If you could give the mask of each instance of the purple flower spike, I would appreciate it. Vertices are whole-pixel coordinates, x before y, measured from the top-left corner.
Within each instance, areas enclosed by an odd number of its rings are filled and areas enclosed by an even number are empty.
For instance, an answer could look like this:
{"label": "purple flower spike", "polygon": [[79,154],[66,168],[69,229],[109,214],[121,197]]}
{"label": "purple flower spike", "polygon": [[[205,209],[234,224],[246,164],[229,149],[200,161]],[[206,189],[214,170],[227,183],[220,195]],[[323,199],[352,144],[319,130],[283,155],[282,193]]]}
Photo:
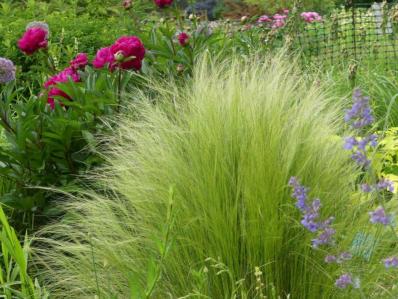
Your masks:
{"label": "purple flower spike", "polygon": [[389,224],[390,222],[390,220],[388,216],[387,216],[383,207],[379,207],[374,211],[369,213],[370,217],[370,221],[375,224],[379,224],[378,223],[385,225],[385,226]]}
{"label": "purple flower spike", "polygon": [[318,198],[313,200],[310,206],[306,203],[307,199],[307,195],[308,189],[300,184],[296,177],[291,177],[289,181],[289,186],[293,187],[292,197],[297,199],[296,205],[303,215],[301,223],[305,228],[312,232],[318,232],[317,238],[312,240],[312,246],[316,248],[321,245],[334,245],[333,235],[335,234],[335,230],[330,227],[331,223],[334,221],[334,217],[330,217],[324,221],[318,221],[320,214],[321,202]]}
{"label": "purple flower spike", "polygon": [[373,134],[368,137],[369,138],[368,140],[370,144],[371,147],[376,147],[377,145],[377,140],[378,136],[375,134]]}
{"label": "purple flower spike", "polygon": [[335,230],[332,228],[328,227],[323,230],[323,232],[318,236],[319,237],[312,240],[312,246],[313,248],[317,248],[321,245],[333,245],[334,243],[333,237],[335,233]]}
{"label": "purple flower spike", "polygon": [[342,263],[344,262],[352,259],[352,254],[349,252],[342,252],[339,256],[337,260],[337,263]]}
{"label": "purple flower spike", "polygon": [[393,182],[387,179],[383,179],[377,183],[376,188],[379,190],[383,190],[385,189],[391,192],[394,192],[394,186]]}
{"label": "purple flower spike", "polygon": [[329,264],[331,263],[335,263],[337,260],[336,256],[332,255],[328,255],[326,256],[324,261]]}
{"label": "purple flower spike", "polygon": [[313,232],[317,231],[319,229],[320,225],[316,220],[317,220],[319,216],[319,211],[321,206],[320,199],[316,199],[312,202],[312,206],[306,210],[302,220],[301,224],[310,231]]}
{"label": "purple flower spike", "polygon": [[296,199],[297,200],[296,207],[302,211],[303,212],[309,208],[306,204],[308,189],[300,184],[297,179],[296,177],[291,177],[289,181],[289,187],[290,185],[293,189],[292,197]]}
{"label": "purple flower spike", "polygon": [[336,280],[335,285],[337,287],[341,289],[345,289],[348,285],[352,285],[353,283],[353,281],[351,275],[346,273],[347,274],[343,274]]}
{"label": "purple flower spike", "polygon": [[352,154],[351,158],[360,166],[366,167],[370,165],[370,160],[368,160],[366,154],[360,151],[356,151]]}
{"label": "purple flower spike", "polygon": [[358,145],[358,143],[355,137],[346,137],[345,140],[344,149],[348,150],[352,150],[354,147]]}
{"label": "purple flower spike", "polygon": [[372,186],[371,186],[368,184],[362,184],[361,186],[361,190],[366,193],[368,193],[372,192]]}
{"label": "purple flower spike", "polygon": [[394,257],[396,256],[392,257],[391,257],[384,259],[384,264],[387,269],[390,268],[398,268],[398,257]]}
{"label": "purple flower spike", "polygon": [[363,96],[361,91],[359,89],[355,89],[353,96],[353,103],[352,108],[346,111],[345,120],[347,122],[351,122],[351,126],[354,128],[361,128],[371,124],[374,121],[369,103],[369,97]]}

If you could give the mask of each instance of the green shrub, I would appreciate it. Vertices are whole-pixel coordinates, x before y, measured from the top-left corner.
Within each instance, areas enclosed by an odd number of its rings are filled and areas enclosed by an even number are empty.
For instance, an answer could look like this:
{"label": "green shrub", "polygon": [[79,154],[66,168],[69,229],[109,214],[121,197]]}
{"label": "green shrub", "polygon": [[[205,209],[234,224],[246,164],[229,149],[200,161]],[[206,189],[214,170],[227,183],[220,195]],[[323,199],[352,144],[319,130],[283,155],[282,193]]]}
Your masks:
{"label": "green shrub", "polygon": [[[99,164],[103,159],[96,154],[94,135],[103,133],[109,129],[104,124],[102,118],[116,113],[118,105],[115,79],[117,75],[109,74],[107,70],[97,72],[88,67],[85,72],[80,73],[83,82],[57,84],[58,88],[62,89],[74,101],[69,101],[56,96],[56,101],[62,101],[62,106],[57,103],[55,109],[51,109],[47,102],[46,90],[40,98],[33,96],[26,99],[19,94],[21,88],[17,88],[15,82],[11,82],[0,89],[0,125],[4,132],[5,140],[0,147],[0,176],[9,183],[6,190],[1,195],[1,202],[14,210],[13,217],[15,228],[23,231],[27,228],[47,221],[48,217],[59,214],[53,207],[54,200],[60,196],[54,194],[53,188],[67,188],[71,185],[76,185],[80,180],[79,176]],[[127,82],[131,75],[127,73],[122,76]]]}
{"label": "green shrub", "polygon": [[[297,298],[361,298],[361,293],[382,297],[392,291],[393,274],[387,273],[379,260],[393,249],[389,247],[373,252],[370,261],[365,260],[360,250],[354,256],[353,263],[348,265],[326,265],[323,261],[327,248],[315,250],[310,247],[311,235],[302,228],[287,183],[290,176],[296,175],[313,188],[311,195],[321,197],[323,217],[336,216],[335,228],[338,232],[339,247],[330,250],[349,250],[357,234],[374,234],[377,244],[390,237],[370,229],[365,206],[353,192],[353,182],[358,175],[342,148],[342,141],[334,136],[341,132],[341,103],[320,90],[316,85],[308,86],[287,60],[267,59],[262,63],[258,60],[217,64],[208,67],[207,59],[197,67],[192,83],[180,90],[168,81],[168,87],[155,87],[164,104],[156,107],[143,100],[133,118],[130,113],[118,121],[120,127],[115,133],[115,141],[107,154],[109,166],[92,178],[110,192],[103,193],[87,192],[65,205],[69,215],[63,222],[46,227],[37,250],[37,261],[48,269],[44,275],[51,291],[60,296],[66,293],[75,298],[85,298],[94,296],[128,298],[131,294],[131,282],[135,279],[145,287],[149,257],[155,255],[164,229],[170,185],[174,191],[173,209],[175,214],[172,246],[163,264],[163,273],[154,294],[154,298],[208,296],[212,298],[256,298],[255,284],[261,268],[263,281],[262,292],[269,298],[290,296]],[[362,289],[336,290],[334,282],[343,270],[361,275]]]}

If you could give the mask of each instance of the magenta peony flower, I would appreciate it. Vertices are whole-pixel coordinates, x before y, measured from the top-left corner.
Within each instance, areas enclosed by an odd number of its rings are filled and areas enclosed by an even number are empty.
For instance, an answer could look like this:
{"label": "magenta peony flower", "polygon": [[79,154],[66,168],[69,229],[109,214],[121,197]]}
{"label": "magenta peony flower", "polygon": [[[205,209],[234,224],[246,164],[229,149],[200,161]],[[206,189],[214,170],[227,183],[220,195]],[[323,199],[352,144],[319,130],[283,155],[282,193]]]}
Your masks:
{"label": "magenta peony flower", "polygon": [[40,27],[32,27],[28,29],[27,29],[22,37],[18,42],[18,46],[22,52],[23,52],[28,55],[31,55],[41,48],[47,48],[48,44],[47,35],[48,37],[48,31]]}
{"label": "magenta peony flower", "polygon": [[[59,89],[55,87],[54,87],[49,90],[48,95],[47,103],[50,105],[51,109],[55,109],[55,101],[54,97],[57,96],[63,97],[64,98],[68,100],[72,100],[71,99],[66,93]],[[63,106],[62,102],[60,102],[60,105]]]}
{"label": "magenta peony flower", "polygon": [[104,47],[106,48],[101,48],[101,49],[97,51],[96,57],[94,59],[92,63],[95,68],[102,68],[106,65],[111,66],[111,63],[112,65],[114,61],[114,57],[112,54],[110,50],[110,47]]}
{"label": "magenta peony flower", "polygon": [[172,5],[173,1],[174,0],[154,0],[156,5],[160,8],[162,8]]}
{"label": "magenta peony flower", "polygon": [[102,68],[106,65],[108,65],[109,70],[113,71],[116,68],[129,69],[133,69],[137,70],[141,69],[142,64],[145,54],[145,49],[143,44],[139,38],[135,36],[123,36],[118,39],[114,44],[110,46],[105,48],[101,48],[97,53],[95,58],[93,61],[93,66],[96,68]]}
{"label": "magenta peony flower", "polygon": [[[80,81],[80,77],[76,70],[71,67],[68,68],[64,69],[63,71],[58,74],[53,76],[54,77],[49,78],[49,80],[44,83],[44,87],[48,90],[49,88],[47,101],[51,108],[54,109],[55,107],[55,101],[54,97],[59,96],[64,98],[68,100],[71,100],[70,96],[55,86],[59,83],[63,83],[68,82],[70,79],[74,82],[78,82]],[[59,103],[62,105],[62,102]]]}
{"label": "magenta peony flower", "polygon": [[188,45],[189,41],[189,37],[190,38],[188,34],[184,32],[182,32],[178,34],[177,38],[180,45],[184,47],[184,46]]}
{"label": "magenta peony flower", "polygon": [[35,21],[28,23],[25,29],[25,31],[29,30],[31,28],[40,28],[46,31],[46,39],[48,39],[50,33],[48,24],[44,22],[38,21]]}
{"label": "magenta peony flower", "polygon": [[75,70],[79,69],[83,69],[88,63],[88,57],[86,53],[79,53],[70,63],[71,68]]}
{"label": "magenta peony flower", "polygon": [[139,38],[135,36],[122,36],[110,47],[110,51],[114,58],[118,62],[110,68],[112,69],[117,66],[123,69],[133,69],[137,70],[141,69],[142,63],[143,58],[144,60],[145,53],[145,49],[143,44]]}
{"label": "magenta peony flower", "polygon": [[321,22],[322,20],[322,18],[318,13],[314,12],[305,12],[301,13],[301,16],[304,21],[308,23]]}

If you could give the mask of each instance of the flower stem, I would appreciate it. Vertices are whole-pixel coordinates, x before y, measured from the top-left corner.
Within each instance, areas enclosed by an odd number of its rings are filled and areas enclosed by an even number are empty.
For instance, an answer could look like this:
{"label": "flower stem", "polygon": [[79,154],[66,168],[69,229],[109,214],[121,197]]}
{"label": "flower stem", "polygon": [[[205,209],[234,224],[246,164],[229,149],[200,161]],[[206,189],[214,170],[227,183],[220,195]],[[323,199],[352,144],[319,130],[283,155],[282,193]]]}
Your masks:
{"label": "flower stem", "polygon": [[121,99],[122,80],[122,69],[120,68],[118,69],[117,86],[117,112],[119,112],[120,111]]}

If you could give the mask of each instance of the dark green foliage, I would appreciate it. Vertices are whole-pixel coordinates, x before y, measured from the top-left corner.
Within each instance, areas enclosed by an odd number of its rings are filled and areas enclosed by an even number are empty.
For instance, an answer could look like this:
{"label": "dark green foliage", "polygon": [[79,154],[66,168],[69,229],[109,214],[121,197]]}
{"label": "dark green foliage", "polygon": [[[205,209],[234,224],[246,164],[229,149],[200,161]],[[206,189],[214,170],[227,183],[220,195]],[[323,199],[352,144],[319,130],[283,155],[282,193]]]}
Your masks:
{"label": "dark green foliage", "polygon": [[73,99],[73,101],[62,100],[63,105],[57,105],[52,111],[45,95],[39,98],[32,96],[26,100],[18,95],[20,90],[12,84],[4,88],[1,94],[0,110],[1,124],[4,130],[7,143],[0,148],[0,156],[1,162],[0,175],[15,183],[1,198],[1,202],[28,216],[27,221],[22,226],[33,222],[32,216],[45,217],[55,213],[50,203],[57,197],[51,188],[67,188],[79,181],[80,176],[103,160],[95,152],[94,134],[105,133],[106,128],[101,118],[113,114],[117,104],[114,80],[115,75],[110,75],[105,72],[94,72],[89,70],[81,83],[66,83],[57,85]]}

